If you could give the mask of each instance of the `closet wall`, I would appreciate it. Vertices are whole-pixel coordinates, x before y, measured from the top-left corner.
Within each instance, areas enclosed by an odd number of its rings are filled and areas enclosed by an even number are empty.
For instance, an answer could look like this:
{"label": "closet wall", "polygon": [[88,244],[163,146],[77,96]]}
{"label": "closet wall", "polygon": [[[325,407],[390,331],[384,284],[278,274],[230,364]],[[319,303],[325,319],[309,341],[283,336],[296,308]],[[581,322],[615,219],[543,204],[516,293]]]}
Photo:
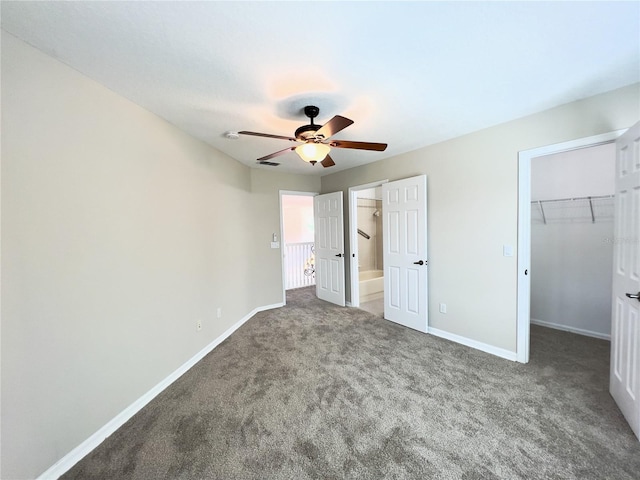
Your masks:
{"label": "closet wall", "polygon": [[615,148],[613,143],[596,147],[537,158],[532,161],[531,298],[531,322],[602,338],[610,338],[611,290],[613,255],[613,205],[615,157]]}

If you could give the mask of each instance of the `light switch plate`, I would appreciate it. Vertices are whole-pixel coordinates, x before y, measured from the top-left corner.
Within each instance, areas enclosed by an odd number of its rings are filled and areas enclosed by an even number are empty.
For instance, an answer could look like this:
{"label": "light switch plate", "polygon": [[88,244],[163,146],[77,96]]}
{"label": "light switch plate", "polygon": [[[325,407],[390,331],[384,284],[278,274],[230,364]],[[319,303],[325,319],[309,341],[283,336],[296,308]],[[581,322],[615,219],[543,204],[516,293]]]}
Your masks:
{"label": "light switch plate", "polygon": [[511,257],[514,255],[513,246],[511,245],[503,245],[503,256],[507,257]]}
{"label": "light switch plate", "polygon": [[271,247],[272,249],[276,249],[280,248],[280,242],[271,242]]}

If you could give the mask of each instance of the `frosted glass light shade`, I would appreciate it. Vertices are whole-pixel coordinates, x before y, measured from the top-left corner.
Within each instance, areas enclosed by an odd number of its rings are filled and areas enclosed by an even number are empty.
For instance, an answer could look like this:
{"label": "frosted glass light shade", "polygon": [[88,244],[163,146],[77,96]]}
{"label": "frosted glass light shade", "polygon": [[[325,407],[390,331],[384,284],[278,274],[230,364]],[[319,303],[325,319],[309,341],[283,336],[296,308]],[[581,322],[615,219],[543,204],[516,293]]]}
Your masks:
{"label": "frosted glass light shade", "polygon": [[328,145],[320,143],[306,143],[299,146],[295,149],[296,153],[306,162],[317,162],[323,160],[329,152],[330,148]]}

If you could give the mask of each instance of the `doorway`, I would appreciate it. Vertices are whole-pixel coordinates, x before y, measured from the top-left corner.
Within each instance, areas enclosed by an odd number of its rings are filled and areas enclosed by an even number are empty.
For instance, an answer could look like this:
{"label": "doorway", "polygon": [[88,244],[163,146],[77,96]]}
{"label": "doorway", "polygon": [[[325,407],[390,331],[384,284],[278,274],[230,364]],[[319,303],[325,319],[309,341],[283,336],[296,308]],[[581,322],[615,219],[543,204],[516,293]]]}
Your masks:
{"label": "doorway", "polygon": [[384,286],[382,253],[383,249],[382,220],[382,191],[381,186],[389,180],[383,180],[349,188],[349,233],[351,254],[350,263],[350,280],[351,306],[362,308],[376,315],[382,317],[384,313]]}
{"label": "doorway", "polygon": [[585,148],[612,143],[621,135],[623,131],[616,131],[608,133],[525,151],[519,153],[518,166],[518,273],[517,296],[517,347],[516,358],[518,362],[525,363],[529,361],[531,311],[531,272],[532,208],[532,187],[531,183],[532,173],[531,166],[534,159],[554,154],[559,154]]}
{"label": "doorway", "polygon": [[546,327],[607,340],[610,340],[613,258],[615,171],[615,143],[605,143],[600,145],[533,158],[531,168],[531,323]]}
{"label": "doorway", "polygon": [[382,218],[382,188],[378,187],[366,189],[357,192],[356,222],[357,226],[357,257],[358,270],[357,275],[359,291],[358,303],[361,309],[382,317],[384,310],[384,285]]}
{"label": "doorway", "polygon": [[[283,301],[286,305],[286,291],[292,289],[315,285],[315,259],[314,236],[315,229],[314,220],[313,198],[318,194],[314,192],[280,191],[280,208],[282,253]],[[275,237],[272,242],[278,242]]]}

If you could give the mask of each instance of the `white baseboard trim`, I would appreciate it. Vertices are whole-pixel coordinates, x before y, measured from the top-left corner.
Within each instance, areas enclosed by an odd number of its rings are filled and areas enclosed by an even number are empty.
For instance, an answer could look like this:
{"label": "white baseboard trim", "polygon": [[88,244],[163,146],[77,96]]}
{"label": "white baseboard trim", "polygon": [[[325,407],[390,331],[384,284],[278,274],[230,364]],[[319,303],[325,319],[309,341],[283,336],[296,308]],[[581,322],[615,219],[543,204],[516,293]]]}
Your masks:
{"label": "white baseboard trim", "polygon": [[601,339],[610,341],[611,339],[610,334],[606,334],[583,329],[578,328],[550,322],[543,321],[538,319],[531,318],[529,323],[533,324],[546,327],[568,332]]}
{"label": "white baseboard trim", "polygon": [[213,341],[146,393],[126,408],[120,413],[52,466],[39,476],[37,480],[56,480],[70,469],[99,445],[165,389],[191,368],[227,338],[236,330],[256,314],[263,311],[281,307],[285,304],[281,302],[256,308],[230,327]]}
{"label": "white baseboard trim", "polygon": [[257,313],[264,311],[282,307],[286,305],[283,301],[278,303],[272,304],[255,308],[252,312],[242,319],[240,322],[244,323],[245,322],[250,318]]}
{"label": "white baseboard trim", "polygon": [[455,334],[431,327],[428,327],[428,333],[478,350],[503,358],[512,361],[517,361],[516,353],[508,350],[497,347],[474,340]]}

